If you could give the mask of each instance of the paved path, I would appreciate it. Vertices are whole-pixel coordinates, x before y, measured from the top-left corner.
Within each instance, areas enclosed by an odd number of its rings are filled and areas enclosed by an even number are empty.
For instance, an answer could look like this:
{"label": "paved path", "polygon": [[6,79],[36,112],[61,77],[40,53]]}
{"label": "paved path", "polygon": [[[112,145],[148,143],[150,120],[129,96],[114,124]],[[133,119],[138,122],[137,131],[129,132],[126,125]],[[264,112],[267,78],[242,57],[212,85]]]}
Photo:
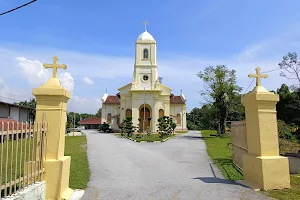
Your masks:
{"label": "paved path", "polygon": [[88,155],[91,171],[91,178],[87,189],[83,199],[88,200],[98,199],[109,200],[166,200],[170,199],[175,200],[232,200],[236,199],[251,200],[270,199],[250,189],[229,181],[215,177],[210,164],[212,163],[207,154],[205,142],[201,138],[199,132],[190,132],[177,137],[162,143],[136,143],[126,139],[118,138],[110,134],[103,134],[86,130],[88,145]]}

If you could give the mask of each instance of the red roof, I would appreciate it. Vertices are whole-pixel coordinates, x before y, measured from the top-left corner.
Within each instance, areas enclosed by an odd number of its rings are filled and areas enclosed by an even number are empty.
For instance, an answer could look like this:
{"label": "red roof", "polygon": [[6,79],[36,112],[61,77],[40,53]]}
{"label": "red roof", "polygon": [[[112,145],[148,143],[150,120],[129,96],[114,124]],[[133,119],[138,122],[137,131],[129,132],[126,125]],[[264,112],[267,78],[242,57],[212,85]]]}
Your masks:
{"label": "red roof", "polygon": [[106,104],[120,104],[120,100],[118,96],[113,96],[111,95],[107,97],[105,101],[105,102],[102,103]]}
{"label": "red roof", "polygon": [[173,104],[185,104],[185,103],[180,96],[174,96],[172,93],[170,96],[170,103]]}
{"label": "red roof", "polygon": [[101,118],[99,117],[91,117],[84,119],[80,121],[79,122],[80,125],[84,125],[97,124],[101,124]]}
{"label": "red roof", "polygon": [[[0,131],[5,130],[3,131],[7,131],[8,130],[8,126],[9,126],[9,130],[21,130],[22,128],[22,123],[15,120],[13,120],[5,118],[0,118]],[[30,125],[29,123],[23,123],[23,130],[29,129],[34,127],[32,126],[34,125]]]}

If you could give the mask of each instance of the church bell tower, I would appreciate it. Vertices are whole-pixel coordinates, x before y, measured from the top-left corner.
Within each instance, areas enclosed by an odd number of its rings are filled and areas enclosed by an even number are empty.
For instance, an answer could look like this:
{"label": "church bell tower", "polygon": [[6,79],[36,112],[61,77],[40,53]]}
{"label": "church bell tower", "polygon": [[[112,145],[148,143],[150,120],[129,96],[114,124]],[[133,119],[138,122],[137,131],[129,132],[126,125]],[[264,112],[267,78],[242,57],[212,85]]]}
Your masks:
{"label": "church bell tower", "polygon": [[136,41],[135,56],[135,63],[134,68],[133,79],[132,90],[153,90],[155,89],[155,85],[158,80],[158,76],[156,58],[156,42],[152,35],[147,31],[146,26],[149,23],[146,21],[142,23],[146,24],[145,25],[145,31],[141,34],[139,36]]}

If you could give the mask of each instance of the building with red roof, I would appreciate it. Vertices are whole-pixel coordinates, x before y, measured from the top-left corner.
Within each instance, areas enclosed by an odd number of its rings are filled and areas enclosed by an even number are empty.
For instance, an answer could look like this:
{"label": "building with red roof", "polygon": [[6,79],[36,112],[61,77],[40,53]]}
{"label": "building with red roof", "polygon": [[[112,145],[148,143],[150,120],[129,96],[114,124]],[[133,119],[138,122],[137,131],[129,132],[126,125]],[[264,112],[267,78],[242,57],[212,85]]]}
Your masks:
{"label": "building with red roof", "polygon": [[86,118],[78,122],[80,125],[85,127],[85,129],[98,129],[101,124],[101,118],[99,117],[90,117]]}
{"label": "building with red roof", "polygon": [[109,124],[111,129],[118,130],[119,128],[119,124],[127,117],[132,117],[132,122],[134,126],[140,125],[143,130],[151,130],[152,132],[156,132],[159,118],[163,116],[170,116],[177,125],[176,130],[187,130],[186,125],[186,99],[183,94],[177,95],[172,94],[170,88],[164,85],[158,75],[158,69],[156,57],[156,42],[152,35],[147,31],[144,31],[137,39],[135,45],[135,61],[132,82],[118,89],[120,91],[115,95],[109,95],[105,93],[102,98],[102,116],[101,121]]}

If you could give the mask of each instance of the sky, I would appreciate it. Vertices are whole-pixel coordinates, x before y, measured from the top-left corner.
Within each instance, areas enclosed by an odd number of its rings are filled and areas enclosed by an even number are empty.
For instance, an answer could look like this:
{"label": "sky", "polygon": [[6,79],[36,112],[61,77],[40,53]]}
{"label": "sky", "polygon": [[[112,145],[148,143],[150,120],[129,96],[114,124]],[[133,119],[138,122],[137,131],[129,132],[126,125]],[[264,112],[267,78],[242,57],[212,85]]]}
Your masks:
{"label": "sky", "polygon": [[[208,66],[225,65],[230,69],[236,70],[237,84],[243,88],[244,93],[249,86],[249,91],[253,89],[255,82],[250,85],[252,80],[248,77],[248,73],[254,73],[257,66],[261,67],[262,72],[278,68],[278,64],[288,52],[300,52],[300,16],[299,11],[300,1],[296,0],[281,1],[277,0],[253,0],[249,1],[229,0],[156,0],[147,1],[133,0],[124,1],[120,0],[109,1],[87,0],[83,1],[75,0],[39,0],[34,3],[13,12],[0,16],[0,101],[11,102],[17,102],[32,98],[32,89],[42,85],[51,75],[51,70],[42,68],[42,63],[52,63],[52,58],[55,54],[59,59],[59,63],[66,64],[68,68],[58,72],[62,85],[72,94],[68,104],[68,111],[84,113],[96,113],[101,106],[101,99],[107,88],[109,95],[115,95],[119,88],[131,82],[134,64],[135,40],[144,30],[143,20],[149,21],[147,29],[153,36],[157,43],[157,59],[159,76],[163,77],[163,83],[172,89],[172,93],[179,96],[181,88],[186,97],[188,111],[205,103],[199,92],[203,89],[203,83],[196,74]],[[276,90],[282,83],[293,84],[290,80],[279,76],[280,70],[269,72],[269,78],[261,80],[263,86],[269,90]],[[30,0],[0,0],[0,13],[1,13],[26,3]]]}

